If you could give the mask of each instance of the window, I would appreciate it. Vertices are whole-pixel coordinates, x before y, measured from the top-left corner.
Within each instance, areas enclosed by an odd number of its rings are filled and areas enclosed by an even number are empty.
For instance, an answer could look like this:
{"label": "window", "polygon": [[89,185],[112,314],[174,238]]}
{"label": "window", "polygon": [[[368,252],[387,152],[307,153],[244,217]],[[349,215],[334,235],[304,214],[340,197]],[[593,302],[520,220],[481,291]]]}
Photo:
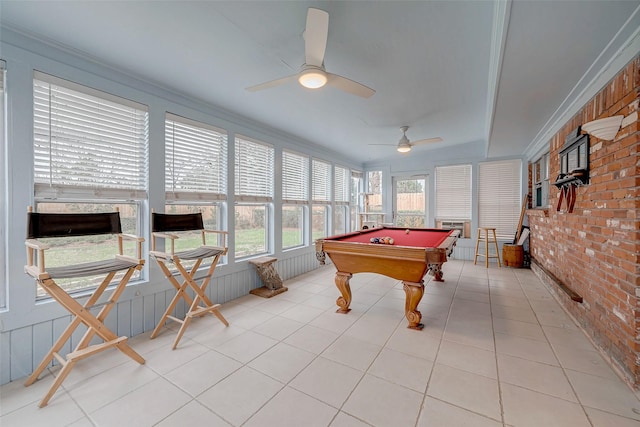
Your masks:
{"label": "window", "polygon": [[365,195],[364,208],[364,212],[382,212],[382,171],[369,171],[367,174],[367,194]]}
{"label": "window", "polygon": [[553,184],[561,187],[563,186],[584,185],[589,182],[589,152],[590,140],[588,134],[580,134],[578,128],[569,135],[568,135],[563,146],[559,152],[560,164],[560,174]]}
{"label": "window", "polygon": [[305,245],[305,221],[309,200],[309,158],[292,152],[284,151],[282,162],[282,239],[283,249],[287,249]]}
{"label": "window", "polygon": [[170,202],[185,201],[217,201],[226,199],[227,185],[227,134],[222,130],[178,116],[167,114],[165,122],[165,182],[166,200]]}
{"label": "window", "polygon": [[325,237],[329,235],[328,231],[328,206],[324,205],[315,205],[315,203],[312,207],[312,240],[314,241],[317,239]]}
{"label": "window", "polygon": [[358,171],[351,171],[351,181],[350,204],[350,230],[358,230],[358,223],[357,225],[358,218],[357,214],[361,211],[361,207],[359,203],[360,198],[359,197],[363,190],[363,173]]}
{"label": "window", "polygon": [[334,188],[333,233],[336,234],[342,234],[348,231],[348,222],[349,216],[348,212],[349,208],[349,196],[350,178],[349,169],[339,166],[334,166]]}
{"label": "window", "polygon": [[479,164],[479,179],[478,200],[479,204],[478,215],[478,226],[483,227],[496,227],[497,238],[513,239],[518,225],[521,208],[521,163],[519,159],[505,161],[483,162]]}
{"label": "window", "polygon": [[312,237],[314,240],[322,237],[326,237],[329,233],[329,210],[331,199],[331,166],[329,163],[314,159],[312,161],[312,199],[313,203],[312,212]]}
{"label": "window", "polygon": [[472,212],[471,205],[471,165],[457,165],[453,166],[444,166],[436,167],[436,223],[437,227],[448,228],[459,228],[463,231],[461,237],[470,237],[470,224]]}
{"label": "window", "polygon": [[533,207],[548,207],[549,177],[549,153],[547,153],[542,156],[532,165],[533,181]]}
{"label": "window", "polygon": [[[39,72],[34,72],[34,175],[36,210],[43,212],[107,212],[119,207],[125,232],[140,235],[143,214],[142,203],[147,196],[148,144],[148,115],[146,106]],[[83,258],[91,260],[102,255],[101,250],[102,246],[93,240],[91,247],[96,253],[91,255],[86,248],[77,248],[78,242],[74,240],[57,249],[67,251],[71,257],[81,252]],[[67,283],[62,284],[69,292],[96,286],[94,282],[72,279]],[[107,244],[108,254],[112,253],[112,244]],[[38,296],[44,296],[44,292],[39,289]]]}
{"label": "window", "polygon": [[[218,230],[223,229],[223,212],[227,189],[227,136],[226,132],[212,126],[168,113],[165,119],[165,195],[166,201],[165,212],[177,214],[192,213],[202,213],[205,228]],[[175,243],[193,247],[194,243],[183,238]],[[200,239],[199,233],[192,238]]]}
{"label": "window", "polygon": [[269,231],[271,222],[269,209],[273,199],[274,151],[273,147],[264,143],[247,139],[243,137],[236,137],[235,142],[235,191],[236,203],[234,215],[235,219],[235,257],[239,258],[261,254],[269,252],[270,246]]}
{"label": "window", "polygon": [[[5,171],[7,170],[5,160],[6,153],[5,132],[5,99],[4,95],[6,62],[0,59],[0,198],[6,202],[5,187]],[[6,265],[5,246],[6,236],[5,231],[7,227],[5,222],[6,208],[0,208],[0,261],[0,280],[4,285],[0,286],[0,308],[6,307]]]}

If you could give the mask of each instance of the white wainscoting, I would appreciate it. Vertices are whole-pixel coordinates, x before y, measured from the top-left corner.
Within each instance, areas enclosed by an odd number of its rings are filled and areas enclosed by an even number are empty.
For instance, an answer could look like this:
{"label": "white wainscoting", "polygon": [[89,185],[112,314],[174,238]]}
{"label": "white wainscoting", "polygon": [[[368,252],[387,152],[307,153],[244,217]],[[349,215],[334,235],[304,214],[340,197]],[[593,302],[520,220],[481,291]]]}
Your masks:
{"label": "white wainscoting", "polygon": [[[73,318],[69,315],[62,317],[0,333],[0,385],[29,375],[42,359]],[[153,294],[131,298],[117,303],[104,323],[118,335],[131,337],[152,330],[160,319],[166,308],[175,294],[175,290],[171,288]],[[222,304],[248,294],[253,289],[262,286],[255,269],[247,263],[247,269],[224,275],[215,275],[207,289],[208,296],[214,302]],[[283,281],[287,280],[320,267],[314,252],[305,251],[298,255],[278,260],[275,267]],[[77,345],[86,330],[82,325],[74,333],[60,353],[65,354]],[[186,311],[187,307],[183,299],[176,307],[173,316],[182,317]]]}

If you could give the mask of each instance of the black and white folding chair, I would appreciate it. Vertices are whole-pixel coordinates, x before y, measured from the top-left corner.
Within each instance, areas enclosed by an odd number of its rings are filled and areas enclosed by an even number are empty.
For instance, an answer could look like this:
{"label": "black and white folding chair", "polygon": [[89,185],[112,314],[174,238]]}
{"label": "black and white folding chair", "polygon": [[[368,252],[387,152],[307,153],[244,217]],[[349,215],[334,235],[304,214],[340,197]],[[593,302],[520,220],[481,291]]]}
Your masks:
{"label": "black and white folding chair", "polygon": [[[119,213],[34,213],[30,208],[28,213],[27,248],[27,264],[24,269],[45,291],[72,315],[73,319],[25,383],[25,387],[33,384],[54,358],[62,367],[49,390],[40,403],[40,407],[46,406],[48,402],[78,361],[110,348],[114,347],[141,364],[145,363],[144,359],[129,346],[125,336],[119,337],[104,324],[105,319],[120,297],[133,273],[142,269],[144,262],[141,255],[143,238],[122,233]],[[37,239],[105,235],[109,234],[117,236],[117,250],[114,258],[105,260],[85,262],[54,267],[47,267],[45,263],[45,253],[51,246]],[[58,283],[61,279],[90,277],[92,276],[105,276],[84,304],[80,304],[69,292]],[[82,323],[86,326],[87,330],[73,351],[64,356],[58,353]],[[124,255],[124,240],[133,240],[135,248],[135,256]],[[114,286],[106,302],[99,302],[100,298],[110,285]],[[97,344],[90,344],[96,335],[103,341]],[[49,261],[54,259],[55,251],[52,251]],[[96,316],[90,311],[99,310]],[[115,277],[118,283],[113,283]]]}
{"label": "black and white folding chair", "polygon": [[[206,291],[220,258],[227,253],[226,238],[228,233],[224,231],[205,229],[201,213],[191,214],[162,214],[153,212],[152,217],[152,249],[149,254],[154,257],[167,278],[177,291],[151,336],[152,339],[156,337],[167,320],[172,320],[181,324],[172,348],[176,348],[190,323],[192,319],[209,313],[214,315],[226,326],[230,325],[219,310],[220,304],[213,304],[207,295]],[[188,249],[176,251],[176,242],[181,237],[188,239],[189,232],[197,232],[199,236]],[[185,300],[189,307],[183,319],[172,315],[176,306],[181,299]],[[156,249],[156,242],[157,238],[164,238],[169,250],[161,251]],[[219,239],[218,246],[207,245],[206,236],[214,233]],[[210,263],[204,274],[196,277],[201,264],[210,258]],[[189,267],[185,266],[184,261],[194,261],[193,265]],[[182,280],[181,284],[174,273],[176,269]],[[194,294],[192,298],[187,290],[191,290]],[[199,285],[196,280],[202,280]]]}

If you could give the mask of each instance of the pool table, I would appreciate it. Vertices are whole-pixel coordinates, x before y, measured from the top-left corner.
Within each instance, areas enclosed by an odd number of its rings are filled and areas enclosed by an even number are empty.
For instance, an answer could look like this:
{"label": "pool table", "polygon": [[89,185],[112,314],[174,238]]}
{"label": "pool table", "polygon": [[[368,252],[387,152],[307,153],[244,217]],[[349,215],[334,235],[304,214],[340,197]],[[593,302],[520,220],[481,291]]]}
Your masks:
{"label": "pool table", "polygon": [[[424,293],[424,283],[423,278],[427,272],[434,276],[434,281],[443,281],[442,264],[447,261],[447,257],[451,254],[459,236],[459,230],[420,228],[387,227],[383,226],[316,240],[316,257],[321,264],[325,263],[327,254],[337,269],[335,283],[342,296],[338,298],[336,302],[339,308],[337,312],[346,313],[350,311],[349,307],[352,297],[349,281],[353,274],[364,272],[378,273],[402,281],[406,296],[405,307],[405,315],[409,323],[408,327],[414,329],[422,329],[421,314],[416,308]],[[371,238],[390,237],[395,241],[391,244],[371,243]]]}

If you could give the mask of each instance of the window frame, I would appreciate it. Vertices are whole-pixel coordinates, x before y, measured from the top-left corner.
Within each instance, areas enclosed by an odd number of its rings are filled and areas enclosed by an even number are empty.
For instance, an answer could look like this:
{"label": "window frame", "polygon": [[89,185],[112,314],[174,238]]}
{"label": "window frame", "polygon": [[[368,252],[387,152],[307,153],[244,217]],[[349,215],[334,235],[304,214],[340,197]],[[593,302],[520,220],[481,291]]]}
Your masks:
{"label": "window frame", "polygon": [[[473,168],[471,164],[459,164],[457,165],[449,165],[437,166],[434,173],[435,177],[435,216],[436,226],[444,228],[454,228],[462,230],[460,238],[470,238],[470,226],[473,214],[472,210]],[[457,193],[457,190],[462,190],[462,194]],[[459,201],[466,199],[465,204]]]}
{"label": "window frame", "polygon": [[[350,169],[346,167],[338,165],[334,165],[333,180],[333,201],[334,205],[332,211],[332,229],[334,235],[346,233],[346,232],[350,231],[350,216],[349,212],[350,204],[350,196],[351,178]],[[343,226],[343,229],[337,229],[341,222]],[[339,215],[342,215],[342,220],[338,221]]]}
{"label": "window frame", "polygon": [[[242,260],[267,254],[273,252],[273,215],[272,211],[273,207],[275,167],[275,150],[273,145],[241,135],[236,135],[234,139],[234,173],[235,177],[234,188],[235,203],[234,210],[234,223],[235,237],[234,258]],[[263,217],[265,242],[263,251],[254,252],[238,255],[239,241],[238,213],[239,209],[246,208],[259,207],[264,207]]]}
{"label": "window frame", "polygon": [[[218,230],[226,230],[226,207],[228,188],[228,133],[223,129],[166,111],[164,128],[165,132],[165,183],[165,213],[196,213],[201,212],[205,221],[205,228],[212,228]],[[198,173],[195,179],[184,181],[181,185],[177,185],[176,175],[189,173],[188,167],[182,167],[192,161],[206,161],[215,173]],[[215,209],[215,224],[213,227],[207,219],[208,209]],[[228,257],[224,255],[218,265],[224,265],[228,263]],[[176,169],[177,158],[180,164],[180,171]],[[203,175],[207,180],[202,180]],[[217,244],[223,244],[220,240]]]}
{"label": "window frame", "polygon": [[548,208],[549,204],[549,186],[550,182],[549,173],[550,152],[546,152],[540,156],[537,160],[532,163],[532,183],[533,187],[532,190],[533,199],[532,204],[534,208]]}
{"label": "window frame", "polygon": [[[281,206],[282,224],[281,230],[282,236],[282,250],[285,251],[308,246],[309,245],[307,235],[309,212],[309,194],[310,170],[310,156],[289,150],[283,150],[282,155],[282,202]],[[285,217],[289,217],[284,213],[288,209],[299,209],[298,218],[299,242],[296,244],[285,246]]]}
{"label": "window frame", "polygon": [[[148,191],[149,145],[149,110],[147,106],[115,95],[34,70],[33,76],[34,152],[34,181],[36,198],[102,199],[123,199],[146,200]],[[74,174],[69,174],[69,159],[80,165],[90,149],[103,148],[107,143],[109,148],[89,157],[90,166],[74,168]],[[119,156],[114,153],[118,149]]]}
{"label": "window frame", "polygon": [[495,227],[497,238],[508,240],[512,239],[518,224],[521,210],[522,198],[522,159],[512,159],[508,160],[488,161],[478,163],[478,227]]}
{"label": "window frame", "polygon": [[[311,216],[312,220],[311,231],[313,241],[314,240],[322,237],[326,237],[331,234],[331,218],[332,180],[333,182],[332,167],[330,162],[316,158],[312,158],[311,174],[312,194]],[[323,235],[314,235],[314,230],[315,224],[314,219],[316,210],[322,207],[324,211],[323,216]]]}
{"label": "window frame", "polygon": [[[33,140],[34,159],[33,163],[34,206],[36,211],[45,204],[76,205],[96,206],[96,211],[106,211],[98,205],[135,205],[135,235],[142,235],[149,189],[149,110],[147,106],[109,93],[34,70],[32,81],[33,87],[33,113],[34,117]],[[58,165],[64,164],[65,153],[74,153],[78,159],[90,152],[92,147],[110,148],[87,158],[91,168],[80,169],[85,174],[71,174],[71,178],[58,171],[61,178],[56,177],[53,172]],[[106,168],[123,164],[130,168],[117,171],[126,171],[121,178],[114,180]],[[84,279],[86,285],[75,287],[71,292],[78,294],[89,292],[96,287],[89,279]],[[132,285],[147,280],[147,268],[136,273],[128,283]],[[51,154],[54,149],[61,153],[60,158],[46,157],[47,146]],[[36,301],[49,300],[50,296],[37,291]],[[61,101],[56,105],[52,101],[58,94]],[[112,144],[115,137],[118,143]],[[72,181],[78,175],[78,181]]]}
{"label": "window frame", "polygon": [[[228,187],[227,177],[228,173],[228,133],[220,128],[167,112],[165,116],[165,200],[172,203],[177,202],[183,205],[187,202],[200,203],[204,201],[223,201],[227,199]],[[193,180],[189,183],[184,183],[180,186],[182,191],[177,191],[176,168],[176,159],[179,155],[183,164],[195,159],[204,160],[209,164],[213,164],[214,174],[209,175],[198,173],[199,177],[203,175],[214,183],[207,189],[207,182],[203,182],[198,178]],[[186,166],[181,165],[180,173],[185,173]],[[212,153],[211,157],[204,158],[208,153]],[[218,179],[213,179],[216,174]]]}
{"label": "window frame", "polygon": [[[364,201],[363,212],[382,213],[384,209],[383,188],[384,172],[381,170],[371,170],[366,172],[366,184],[367,190],[364,196]],[[369,200],[372,196],[380,198],[380,203],[372,206],[376,207],[372,210]],[[378,178],[372,180],[372,174],[379,174]]]}
{"label": "window frame", "polygon": [[352,231],[358,229],[358,218],[362,208],[360,204],[360,196],[363,192],[364,184],[364,173],[360,171],[351,170],[350,184],[351,188],[350,199],[350,226]]}

